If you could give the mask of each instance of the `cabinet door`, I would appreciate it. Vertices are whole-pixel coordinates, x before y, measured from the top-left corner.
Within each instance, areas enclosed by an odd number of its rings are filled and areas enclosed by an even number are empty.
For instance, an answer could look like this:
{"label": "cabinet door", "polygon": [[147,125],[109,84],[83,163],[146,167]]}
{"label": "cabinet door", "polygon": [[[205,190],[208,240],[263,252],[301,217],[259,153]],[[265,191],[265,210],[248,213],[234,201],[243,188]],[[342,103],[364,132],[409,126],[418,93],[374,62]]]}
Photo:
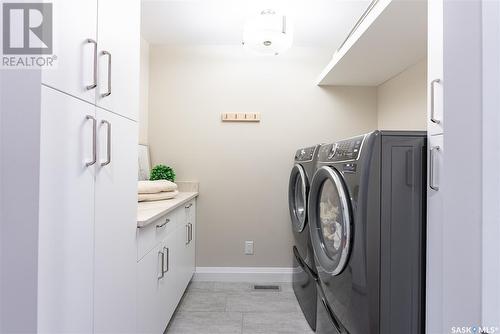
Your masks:
{"label": "cabinet door", "polygon": [[430,135],[442,134],[444,122],[443,93],[443,62],[443,0],[434,0],[428,2],[428,73],[427,77],[428,97],[427,101],[428,105],[428,131]]}
{"label": "cabinet door", "polygon": [[160,287],[160,303],[161,319],[163,324],[162,333],[167,326],[182,296],[183,292],[179,288],[181,253],[182,249],[180,246],[182,242],[178,233],[183,228],[181,226],[168,235],[162,244],[162,250],[165,256],[164,267],[164,277],[159,281]]}
{"label": "cabinet door", "polygon": [[41,131],[40,138],[39,242],[38,283],[38,332],[43,333],[92,333],[93,303],[94,205],[94,185],[95,167],[85,165],[92,160],[93,121],[91,117],[95,117],[95,107],[89,104],[42,85]]}
{"label": "cabinet door", "polygon": [[94,58],[96,54],[97,28],[97,0],[58,0],[53,2],[53,23],[54,53],[57,57],[57,62],[55,68],[47,68],[42,71],[42,82],[47,85],[84,100],[95,104],[95,97],[96,87],[92,88],[96,81],[94,74],[97,69],[94,63]]}
{"label": "cabinet door", "polygon": [[185,290],[193,275],[195,263],[195,202],[193,201],[186,204],[182,207],[178,209],[179,219],[182,219],[183,224],[182,225],[178,232],[178,239],[180,243],[180,252],[178,255],[179,262],[177,286],[178,291],[182,294]]}
{"label": "cabinet door", "polygon": [[188,265],[187,270],[187,279],[189,283],[194,273],[195,269],[195,251],[196,237],[195,239],[196,231],[196,201],[192,200],[186,207],[187,213],[186,211],[188,225],[190,228],[190,235],[189,242],[187,246],[187,256],[188,260],[187,265]]}
{"label": "cabinet door", "polygon": [[444,150],[443,143],[443,135],[437,136],[429,136],[428,149],[428,172],[427,201],[427,239],[427,260],[426,311],[426,333],[441,333],[446,331],[442,326],[442,302],[443,288],[442,284],[443,276],[443,248],[444,200],[442,179],[444,167],[443,154]]}
{"label": "cabinet door", "polygon": [[138,118],[139,98],[140,27],[140,0],[99,0],[99,18],[98,25],[99,47],[99,85],[96,100],[98,106],[135,120]]}
{"label": "cabinet door", "polygon": [[137,123],[101,109],[97,107],[96,112],[98,123],[98,155],[96,179],[95,206],[95,332],[135,332],[136,292],[136,283],[135,278],[136,266],[137,190]]}
{"label": "cabinet door", "polygon": [[169,300],[162,300],[161,295],[161,290],[164,286],[165,275],[161,273],[165,266],[165,254],[163,251],[163,244],[159,244],[137,263],[137,294],[138,298],[137,309],[137,333],[154,334],[163,333],[166,326],[165,321],[164,307],[162,307],[162,303],[167,303]]}

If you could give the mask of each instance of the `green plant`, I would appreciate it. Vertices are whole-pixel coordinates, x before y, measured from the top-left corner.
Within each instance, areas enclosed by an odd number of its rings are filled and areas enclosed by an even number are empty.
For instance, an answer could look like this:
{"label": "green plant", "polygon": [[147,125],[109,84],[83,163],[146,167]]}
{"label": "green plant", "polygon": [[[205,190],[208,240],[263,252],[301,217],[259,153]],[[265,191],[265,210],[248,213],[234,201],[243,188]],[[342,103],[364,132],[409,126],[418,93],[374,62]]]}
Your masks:
{"label": "green plant", "polygon": [[175,172],[171,167],[161,164],[160,164],[153,167],[150,174],[150,179],[151,181],[156,180],[168,180],[174,182],[175,180]]}

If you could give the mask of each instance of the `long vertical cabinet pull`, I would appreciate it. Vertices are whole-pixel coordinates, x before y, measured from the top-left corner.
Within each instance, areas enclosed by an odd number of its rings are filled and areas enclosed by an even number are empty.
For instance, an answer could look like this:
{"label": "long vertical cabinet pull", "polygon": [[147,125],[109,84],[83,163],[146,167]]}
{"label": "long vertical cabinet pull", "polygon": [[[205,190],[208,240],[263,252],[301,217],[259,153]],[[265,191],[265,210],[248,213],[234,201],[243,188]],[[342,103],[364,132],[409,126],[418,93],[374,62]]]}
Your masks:
{"label": "long vertical cabinet pull", "polygon": [[441,122],[441,120],[437,119],[435,116],[435,84],[439,83],[442,81],[439,79],[435,79],[431,81],[430,86],[430,121],[436,124],[440,124]]}
{"label": "long vertical cabinet pull", "polygon": [[105,166],[111,163],[111,146],[112,136],[111,127],[111,123],[105,120],[102,120],[101,123],[102,125],[106,125],[107,127],[107,159],[106,161],[101,163],[101,166]]}
{"label": "long vertical cabinet pull", "polygon": [[189,229],[189,244],[192,240],[192,234],[193,236],[192,231],[193,231],[192,228],[192,224],[190,223],[188,223]]}
{"label": "long vertical cabinet pull", "polygon": [[92,139],[92,159],[91,161],[86,163],[86,168],[95,164],[97,160],[97,145],[96,143],[97,123],[96,119],[92,116],[91,115],[87,115],[86,118],[86,120],[92,120],[93,124]]}
{"label": "long vertical cabinet pull", "polygon": [[106,93],[101,94],[102,97],[106,97],[111,95],[112,91],[111,92],[112,86],[112,81],[111,83],[112,74],[111,76],[112,66],[112,57],[110,52],[106,51],[102,51],[102,53],[100,53],[104,56],[108,56],[108,74],[107,81],[108,79],[107,86],[108,86],[107,91]]}
{"label": "long vertical cabinet pull", "polygon": [[[166,253],[166,262],[165,260],[162,266],[162,275],[163,275],[169,271],[169,248],[164,246],[163,248],[163,252],[164,256]],[[166,269],[164,268],[164,264],[166,264]]]}
{"label": "long vertical cabinet pull", "polygon": [[190,240],[190,231],[189,224],[184,225],[186,226],[186,243],[184,244],[188,245],[190,241],[189,238]]}
{"label": "long vertical cabinet pull", "polygon": [[165,271],[164,270],[165,259],[165,255],[163,251],[159,251],[158,254],[160,256],[161,260],[161,268],[159,276],[158,274],[158,279],[160,279],[164,278]]}
{"label": "long vertical cabinet pull", "polygon": [[86,42],[94,45],[93,58],[93,83],[90,85],[86,86],[86,89],[89,90],[96,88],[97,84],[97,42],[94,40],[89,38]]}
{"label": "long vertical cabinet pull", "polygon": [[439,152],[440,151],[440,147],[439,146],[435,146],[430,149],[429,164],[429,170],[430,168],[429,175],[429,187],[435,191],[439,191],[439,185],[435,183],[435,174],[434,170],[435,166],[435,152]]}

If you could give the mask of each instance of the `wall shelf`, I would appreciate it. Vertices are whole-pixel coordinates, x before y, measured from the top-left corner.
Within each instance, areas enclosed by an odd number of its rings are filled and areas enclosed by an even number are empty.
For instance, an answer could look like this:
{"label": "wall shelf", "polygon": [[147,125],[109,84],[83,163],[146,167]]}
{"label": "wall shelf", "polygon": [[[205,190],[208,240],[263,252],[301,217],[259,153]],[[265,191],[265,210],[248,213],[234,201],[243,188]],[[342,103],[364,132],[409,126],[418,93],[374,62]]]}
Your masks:
{"label": "wall shelf", "polygon": [[317,84],[321,86],[378,86],[427,56],[427,1],[379,0],[366,15],[357,28],[334,55],[319,77]]}

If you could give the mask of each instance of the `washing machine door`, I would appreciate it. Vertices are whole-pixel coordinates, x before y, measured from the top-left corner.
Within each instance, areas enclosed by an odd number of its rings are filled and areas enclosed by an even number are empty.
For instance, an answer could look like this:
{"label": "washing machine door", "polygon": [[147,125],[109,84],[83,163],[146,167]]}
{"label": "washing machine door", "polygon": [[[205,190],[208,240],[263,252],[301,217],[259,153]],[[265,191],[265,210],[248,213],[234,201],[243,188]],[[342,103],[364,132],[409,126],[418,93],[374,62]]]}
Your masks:
{"label": "washing machine door", "polygon": [[305,226],[307,219],[307,201],[308,183],[305,171],[301,165],[297,164],[293,167],[291,173],[289,183],[289,209],[292,222],[293,229],[297,232],[302,232]]}
{"label": "washing machine door", "polygon": [[349,256],[352,237],[351,206],[347,190],[341,174],[333,167],[323,166],[315,174],[311,183],[309,198],[309,224],[311,237],[317,264],[325,272],[335,276],[340,274],[346,266]]}

